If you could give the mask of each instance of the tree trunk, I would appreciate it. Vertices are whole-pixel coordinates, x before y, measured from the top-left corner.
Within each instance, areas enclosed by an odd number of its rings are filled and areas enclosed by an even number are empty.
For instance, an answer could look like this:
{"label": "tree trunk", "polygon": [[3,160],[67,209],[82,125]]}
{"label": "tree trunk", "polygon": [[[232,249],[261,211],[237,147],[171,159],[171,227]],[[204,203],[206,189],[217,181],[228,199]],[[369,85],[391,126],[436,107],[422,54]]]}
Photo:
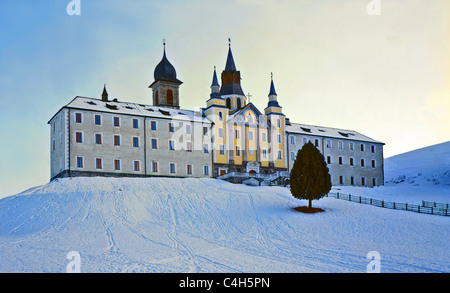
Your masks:
{"label": "tree trunk", "polygon": [[310,197],[309,202],[308,208],[312,208],[312,200]]}

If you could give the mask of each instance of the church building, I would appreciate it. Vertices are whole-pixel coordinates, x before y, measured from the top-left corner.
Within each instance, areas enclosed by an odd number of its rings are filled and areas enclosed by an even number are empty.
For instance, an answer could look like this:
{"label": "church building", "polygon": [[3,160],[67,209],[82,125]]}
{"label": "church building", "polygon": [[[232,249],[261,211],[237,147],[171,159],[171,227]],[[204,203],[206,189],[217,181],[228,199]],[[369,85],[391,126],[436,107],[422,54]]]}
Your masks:
{"label": "church building", "polygon": [[288,177],[298,150],[310,140],[326,158],[333,185],[383,186],[383,143],[372,139],[355,131],[293,123],[284,114],[276,92],[273,77],[270,81],[267,104],[262,113],[255,105],[248,101],[241,84],[241,72],[237,70],[230,44],[224,70],[220,73],[220,83],[214,66],[210,95],[205,107],[197,111],[180,109],[180,87],[183,83],[177,77],[175,68],[168,60],[164,46],[163,57],[154,70],[154,81],[148,86],[152,91],[151,105],[125,102],[109,98],[105,85],[101,98],[82,97],[78,96],[58,111],[49,121],[50,127],[51,179],[78,176],[149,177],[153,176],[174,177],[208,177],[219,178],[233,182],[241,182],[250,179],[266,185],[282,184]]}

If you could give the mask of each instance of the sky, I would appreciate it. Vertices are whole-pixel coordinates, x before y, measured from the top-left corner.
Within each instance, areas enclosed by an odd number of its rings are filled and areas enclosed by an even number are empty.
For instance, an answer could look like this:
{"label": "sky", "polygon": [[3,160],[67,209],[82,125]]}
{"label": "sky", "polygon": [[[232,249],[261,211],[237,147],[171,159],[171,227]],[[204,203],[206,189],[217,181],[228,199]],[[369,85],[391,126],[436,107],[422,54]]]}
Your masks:
{"label": "sky", "polygon": [[291,122],[354,130],[384,143],[384,158],[450,140],[450,0],[206,0],[172,1],[122,0],[79,0],[79,15],[68,13],[73,8],[71,0],[0,0],[0,198],[46,183],[50,180],[50,128],[47,122],[61,108],[77,96],[100,97],[105,82],[110,96],[123,101],[151,104],[151,91],[148,87],[153,81],[153,70],[161,59],[165,38],[167,57],[177,70],[177,76],[183,83],[180,89],[180,107],[191,110],[206,106],[215,65],[219,75],[225,66],[229,37],[236,66],[241,72],[243,91],[251,94],[251,102],[262,111],[267,106],[271,71],[280,103]]}

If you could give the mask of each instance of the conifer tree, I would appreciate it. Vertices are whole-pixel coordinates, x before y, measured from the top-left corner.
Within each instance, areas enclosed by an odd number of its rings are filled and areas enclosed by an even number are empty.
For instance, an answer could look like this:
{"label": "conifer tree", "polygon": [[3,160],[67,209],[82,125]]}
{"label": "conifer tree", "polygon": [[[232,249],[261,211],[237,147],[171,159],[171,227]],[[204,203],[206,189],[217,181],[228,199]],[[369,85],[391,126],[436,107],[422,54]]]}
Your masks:
{"label": "conifer tree", "polygon": [[331,179],[327,165],[324,157],[316,147],[311,142],[307,142],[298,152],[291,171],[290,174],[290,190],[292,195],[297,198],[310,200],[309,201],[308,209],[312,207],[311,202],[313,200],[318,200],[327,194],[331,189]]}

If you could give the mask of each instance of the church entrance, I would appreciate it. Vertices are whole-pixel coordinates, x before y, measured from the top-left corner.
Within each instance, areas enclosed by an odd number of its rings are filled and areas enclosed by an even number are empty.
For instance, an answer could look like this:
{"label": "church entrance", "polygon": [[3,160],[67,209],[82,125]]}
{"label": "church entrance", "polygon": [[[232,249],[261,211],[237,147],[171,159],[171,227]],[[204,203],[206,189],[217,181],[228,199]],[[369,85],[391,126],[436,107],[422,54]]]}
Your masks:
{"label": "church entrance", "polygon": [[255,176],[256,175],[256,171],[254,170],[250,170],[249,173],[250,176]]}

